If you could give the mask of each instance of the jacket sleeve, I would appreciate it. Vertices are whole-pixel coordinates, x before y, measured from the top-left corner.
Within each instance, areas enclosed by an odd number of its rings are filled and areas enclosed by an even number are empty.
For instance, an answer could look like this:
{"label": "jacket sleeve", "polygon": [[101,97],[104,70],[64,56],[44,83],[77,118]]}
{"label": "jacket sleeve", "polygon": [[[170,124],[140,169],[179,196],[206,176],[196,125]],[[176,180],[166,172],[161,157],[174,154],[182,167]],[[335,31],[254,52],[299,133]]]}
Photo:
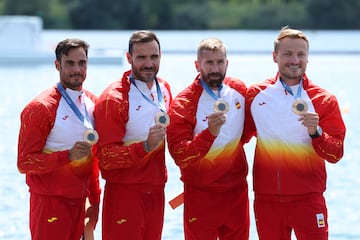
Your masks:
{"label": "jacket sleeve", "polygon": [[320,119],[319,124],[323,131],[323,133],[320,137],[312,139],[312,144],[317,154],[321,157],[325,159],[329,162],[334,163],[338,162],[343,156],[344,141],[346,129],[345,125],[342,118],[340,109],[337,101],[334,95],[329,95],[323,98],[319,97],[320,103],[316,98],[314,101],[315,109],[318,114]]}
{"label": "jacket sleeve", "polygon": [[167,138],[169,151],[175,162],[180,168],[185,168],[197,163],[207,154],[213,143],[216,137],[211,134],[208,128],[194,136],[194,130],[196,122],[196,114],[197,104],[196,97],[191,100],[187,100],[191,98],[184,97],[180,94],[172,103],[169,110],[170,122],[169,126],[167,128]]}
{"label": "jacket sleeve", "polygon": [[[89,201],[91,205],[98,205],[100,202],[100,196],[101,192],[99,180],[99,168],[98,161],[97,157],[93,154],[94,157],[93,162],[92,174],[90,180],[88,190],[88,195]],[[97,152],[96,151],[96,146],[94,146],[93,149],[93,153]]]}
{"label": "jacket sleeve", "polygon": [[96,124],[96,128],[100,137],[97,145],[98,149],[96,154],[99,160],[99,164],[101,169],[107,170],[123,168],[130,168],[137,165],[147,154],[144,150],[142,142],[133,143],[128,146],[124,145],[123,138],[126,132],[126,125],[128,118],[128,107],[127,100],[123,96],[115,90],[110,91],[115,94],[120,94],[115,96],[105,92],[101,95],[95,107],[94,116]]}
{"label": "jacket sleeve", "polygon": [[253,136],[256,136],[256,129],[255,125],[251,112],[251,105],[254,98],[258,92],[254,87],[250,87],[247,91],[245,101],[245,117],[244,128],[241,141],[244,144],[249,142]]}
{"label": "jacket sleeve", "polygon": [[38,101],[33,101],[27,105],[22,112],[20,118],[21,123],[18,140],[18,149],[17,166],[20,173],[33,174],[41,174],[54,171],[70,162],[68,158],[68,151],[60,151],[49,154],[43,152],[47,137],[51,130],[55,120],[54,121],[55,116],[45,105]]}

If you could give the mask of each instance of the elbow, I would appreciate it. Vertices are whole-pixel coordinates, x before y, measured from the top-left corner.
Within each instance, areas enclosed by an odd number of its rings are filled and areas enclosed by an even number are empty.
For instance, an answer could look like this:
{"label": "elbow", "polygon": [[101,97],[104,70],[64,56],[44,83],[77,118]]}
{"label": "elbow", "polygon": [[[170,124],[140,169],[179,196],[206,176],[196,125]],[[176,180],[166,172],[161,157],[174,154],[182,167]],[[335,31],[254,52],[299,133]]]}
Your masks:
{"label": "elbow", "polygon": [[327,158],[326,158],[329,163],[334,163],[334,164],[338,162],[342,159],[343,155],[343,153],[342,153],[338,155],[337,156],[333,155]]}
{"label": "elbow", "polygon": [[17,168],[20,173],[22,174],[26,174],[27,173],[25,167],[23,163],[19,162],[17,164]]}
{"label": "elbow", "polygon": [[342,149],[340,150],[336,153],[330,154],[328,152],[324,158],[330,163],[334,163],[334,164],[338,162],[342,159],[344,153]]}

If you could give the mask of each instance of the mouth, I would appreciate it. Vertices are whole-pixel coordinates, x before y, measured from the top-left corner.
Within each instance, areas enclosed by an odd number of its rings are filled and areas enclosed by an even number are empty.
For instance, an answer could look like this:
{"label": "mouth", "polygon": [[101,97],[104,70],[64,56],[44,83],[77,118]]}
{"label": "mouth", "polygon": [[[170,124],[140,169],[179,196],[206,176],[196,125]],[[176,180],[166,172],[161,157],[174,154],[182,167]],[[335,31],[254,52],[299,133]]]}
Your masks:
{"label": "mouth", "polygon": [[153,73],[154,72],[154,68],[143,68],[142,67],[141,72],[148,73]]}
{"label": "mouth", "polygon": [[289,65],[288,67],[293,70],[297,70],[301,68],[301,66],[299,65]]}
{"label": "mouth", "polygon": [[80,74],[73,74],[69,76],[72,78],[82,78],[82,75]]}

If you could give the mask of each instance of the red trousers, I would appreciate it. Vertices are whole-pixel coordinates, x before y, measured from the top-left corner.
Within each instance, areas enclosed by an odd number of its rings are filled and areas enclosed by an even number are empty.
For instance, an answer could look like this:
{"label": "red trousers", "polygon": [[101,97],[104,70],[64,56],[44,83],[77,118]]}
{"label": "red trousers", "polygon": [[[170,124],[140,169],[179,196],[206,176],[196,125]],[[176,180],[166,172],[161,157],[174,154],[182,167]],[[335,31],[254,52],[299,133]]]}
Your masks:
{"label": "red trousers", "polygon": [[104,194],[102,220],[102,240],[161,240],[162,229],[164,218],[164,201],[165,203],[164,191],[148,192],[139,191],[139,189],[130,186],[113,183],[105,183]]}
{"label": "red trousers", "polygon": [[43,240],[47,239],[56,240],[79,240],[83,234],[85,211],[85,199],[69,199],[42,195],[31,193],[30,198],[30,228],[32,240]]}
{"label": "red trousers", "polygon": [[255,195],[254,206],[254,210],[258,235],[260,240],[290,240],[292,230],[294,230],[297,240],[307,240],[311,239],[322,240],[328,240],[328,235],[327,210],[324,197],[321,193],[316,193],[314,194],[310,194],[295,196],[271,196]]}
{"label": "red trousers", "polygon": [[248,189],[239,189],[226,192],[214,192],[204,191],[185,186],[184,197],[184,232],[186,240],[249,240],[249,228],[250,224],[249,215],[249,206]]}

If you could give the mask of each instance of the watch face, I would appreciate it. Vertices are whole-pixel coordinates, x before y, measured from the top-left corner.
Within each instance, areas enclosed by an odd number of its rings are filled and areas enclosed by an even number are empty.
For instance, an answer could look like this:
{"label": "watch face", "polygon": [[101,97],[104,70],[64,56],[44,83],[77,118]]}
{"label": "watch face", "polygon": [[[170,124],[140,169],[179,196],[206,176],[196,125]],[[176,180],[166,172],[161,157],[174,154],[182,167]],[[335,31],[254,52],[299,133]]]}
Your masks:
{"label": "watch face", "polygon": [[321,127],[319,126],[317,126],[317,132],[319,136],[321,136],[323,132]]}

